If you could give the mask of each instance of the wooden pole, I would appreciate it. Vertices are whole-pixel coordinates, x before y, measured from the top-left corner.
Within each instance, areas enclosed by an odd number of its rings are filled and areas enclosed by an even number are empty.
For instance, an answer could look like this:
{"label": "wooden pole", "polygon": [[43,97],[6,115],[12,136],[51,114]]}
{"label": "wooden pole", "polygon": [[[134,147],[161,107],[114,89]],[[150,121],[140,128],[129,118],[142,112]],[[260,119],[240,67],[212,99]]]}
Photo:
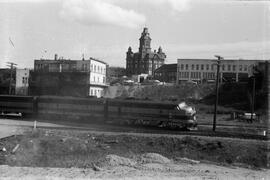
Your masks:
{"label": "wooden pole", "polygon": [[219,79],[220,63],[221,59],[224,59],[220,56],[215,56],[218,58],[217,63],[217,72],[216,79],[216,83],[215,96],[216,94],[215,102],[214,111],[213,126],[213,131],[217,130],[216,129],[216,124],[217,110],[218,102],[219,94],[218,89],[219,91],[218,87],[219,89]]}

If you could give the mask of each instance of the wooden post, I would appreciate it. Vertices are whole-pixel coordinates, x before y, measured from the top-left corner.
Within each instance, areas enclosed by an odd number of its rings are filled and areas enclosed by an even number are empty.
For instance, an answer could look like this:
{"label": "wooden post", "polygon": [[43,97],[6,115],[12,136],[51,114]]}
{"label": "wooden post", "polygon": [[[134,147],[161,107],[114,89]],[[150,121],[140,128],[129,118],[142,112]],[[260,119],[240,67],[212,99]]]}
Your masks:
{"label": "wooden post", "polygon": [[218,97],[219,93],[218,91],[219,85],[219,74],[220,66],[220,62],[222,58],[221,56],[215,56],[218,58],[217,63],[217,68],[216,83],[216,88],[215,93],[216,91],[215,95],[216,93],[215,103],[214,112],[213,127],[213,131],[215,131],[216,127],[216,123],[217,109],[218,101],[219,95]]}

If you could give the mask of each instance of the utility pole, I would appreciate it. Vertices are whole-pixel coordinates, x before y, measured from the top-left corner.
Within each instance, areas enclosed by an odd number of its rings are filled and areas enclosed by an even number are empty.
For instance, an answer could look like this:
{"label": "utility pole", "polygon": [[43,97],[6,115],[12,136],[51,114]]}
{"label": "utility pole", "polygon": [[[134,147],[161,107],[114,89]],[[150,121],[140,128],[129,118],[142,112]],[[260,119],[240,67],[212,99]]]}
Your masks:
{"label": "utility pole", "polygon": [[223,57],[216,55],[214,56],[218,58],[217,63],[217,72],[216,79],[216,83],[215,96],[216,94],[215,102],[214,111],[213,126],[213,131],[215,131],[216,127],[216,123],[217,109],[219,94],[218,90],[219,86],[219,75],[220,67],[220,63],[223,58]]}
{"label": "utility pole", "polygon": [[17,65],[18,64],[16,64],[12,62],[7,62],[8,65],[6,66],[10,67],[10,75],[9,88],[9,95],[11,95],[12,87],[12,79],[13,67]]}
{"label": "utility pole", "polygon": [[255,85],[256,81],[255,83],[256,80],[254,75],[252,78],[253,82],[252,80],[253,84],[252,82],[252,100],[251,115],[251,122],[253,122],[254,107],[255,105]]}

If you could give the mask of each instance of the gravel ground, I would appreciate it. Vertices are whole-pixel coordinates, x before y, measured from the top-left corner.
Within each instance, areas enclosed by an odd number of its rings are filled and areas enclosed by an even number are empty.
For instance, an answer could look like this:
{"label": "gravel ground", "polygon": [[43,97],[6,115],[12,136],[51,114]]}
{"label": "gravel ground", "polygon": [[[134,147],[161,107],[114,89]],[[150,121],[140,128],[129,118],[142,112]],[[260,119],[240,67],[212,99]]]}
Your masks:
{"label": "gravel ground", "polygon": [[270,175],[269,170],[252,170],[243,168],[229,167],[225,167],[209,164],[199,163],[201,164],[179,163],[178,164],[172,163],[168,163],[164,164],[160,163],[148,163],[146,164],[142,164],[132,167],[120,165],[118,166],[103,168],[96,171],[92,169],[82,168],[43,168],[21,167],[0,166],[0,179],[26,179],[24,180],[33,179],[43,180],[56,179],[124,179],[129,179],[133,180],[138,179],[156,179],[154,180],[163,179],[215,179],[226,180],[230,179],[245,180],[252,179],[265,180],[269,179]]}

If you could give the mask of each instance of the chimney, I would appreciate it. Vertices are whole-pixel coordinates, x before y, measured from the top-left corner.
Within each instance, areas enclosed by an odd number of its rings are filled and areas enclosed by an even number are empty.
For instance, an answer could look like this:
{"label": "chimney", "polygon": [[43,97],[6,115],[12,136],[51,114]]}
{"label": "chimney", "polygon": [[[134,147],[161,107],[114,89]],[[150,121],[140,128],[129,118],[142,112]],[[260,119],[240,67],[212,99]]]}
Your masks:
{"label": "chimney", "polygon": [[58,60],[58,55],[56,54],[55,53],[54,60]]}

